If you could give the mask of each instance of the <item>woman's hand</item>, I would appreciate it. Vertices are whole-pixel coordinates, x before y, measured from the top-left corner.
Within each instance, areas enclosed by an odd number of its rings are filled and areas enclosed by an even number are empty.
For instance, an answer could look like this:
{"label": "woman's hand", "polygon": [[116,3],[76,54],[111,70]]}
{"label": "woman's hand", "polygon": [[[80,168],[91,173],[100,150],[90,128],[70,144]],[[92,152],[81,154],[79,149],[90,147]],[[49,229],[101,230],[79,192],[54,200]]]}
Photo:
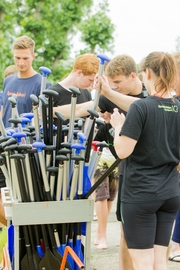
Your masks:
{"label": "woman's hand", "polygon": [[125,116],[122,112],[121,115],[116,107],[114,110],[114,112],[111,116],[111,118],[110,122],[114,129],[118,129],[120,131],[122,126],[123,126],[125,120]]}
{"label": "woman's hand", "polygon": [[101,90],[101,94],[105,96],[105,95],[111,91],[112,91],[112,90],[109,84],[107,77],[104,75],[101,77],[100,78]]}
{"label": "woman's hand", "polygon": [[110,88],[109,83],[107,77],[104,75],[98,79],[98,73],[95,77],[94,83],[94,87],[97,91],[99,87],[100,84],[100,91],[102,95],[105,95],[111,91],[112,91],[111,86]]}

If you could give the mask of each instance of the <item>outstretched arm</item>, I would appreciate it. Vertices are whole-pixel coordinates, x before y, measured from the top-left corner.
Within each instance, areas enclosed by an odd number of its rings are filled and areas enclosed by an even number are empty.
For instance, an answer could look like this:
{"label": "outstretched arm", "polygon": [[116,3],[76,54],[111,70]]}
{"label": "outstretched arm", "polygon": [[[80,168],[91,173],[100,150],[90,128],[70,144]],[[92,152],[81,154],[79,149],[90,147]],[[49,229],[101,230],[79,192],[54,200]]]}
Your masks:
{"label": "outstretched arm", "polygon": [[111,89],[111,87],[109,85],[107,78],[104,76],[103,75],[100,79],[101,85],[101,94],[103,95],[112,102],[118,106],[118,107],[127,112],[128,111],[130,106],[134,101],[140,99],[138,98],[133,97],[125,95],[124,95]]}
{"label": "outstretched arm", "polygon": [[[87,101],[89,102],[85,102],[80,104],[76,104],[76,108],[75,115],[76,118],[81,117],[88,116],[89,114],[87,110],[93,108],[94,102],[92,101]],[[53,111],[54,117],[56,117],[54,113],[56,112],[56,111],[61,113],[62,114],[68,119],[70,118],[71,110],[71,104],[67,104],[69,105],[65,105],[57,107],[53,107]]]}

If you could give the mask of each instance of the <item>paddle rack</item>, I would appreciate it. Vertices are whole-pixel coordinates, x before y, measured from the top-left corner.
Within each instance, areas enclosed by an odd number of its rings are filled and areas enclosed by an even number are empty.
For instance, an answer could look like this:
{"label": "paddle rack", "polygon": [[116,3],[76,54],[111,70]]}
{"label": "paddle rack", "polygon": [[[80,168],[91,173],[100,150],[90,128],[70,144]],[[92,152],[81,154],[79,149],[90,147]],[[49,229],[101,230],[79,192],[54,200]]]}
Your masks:
{"label": "paddle rack", "polygon": [[91,236],[91,222],[93,218],[94,200],[90,199],[78,200],[56,201],[48,202],[50,201],[41,202],[19,203],[19,202],[11,200],[10,192],[8,188],[2,188],[1,191],[3,204],[5,208],[5,214],[8,221],[11,221],[14,226],[14,270],[19,270],[19,226],[24,225],[52,224],[69,223],[86,222],[86,237],[84,251],[84,262],[86,270],[90,270],[90,258]]}

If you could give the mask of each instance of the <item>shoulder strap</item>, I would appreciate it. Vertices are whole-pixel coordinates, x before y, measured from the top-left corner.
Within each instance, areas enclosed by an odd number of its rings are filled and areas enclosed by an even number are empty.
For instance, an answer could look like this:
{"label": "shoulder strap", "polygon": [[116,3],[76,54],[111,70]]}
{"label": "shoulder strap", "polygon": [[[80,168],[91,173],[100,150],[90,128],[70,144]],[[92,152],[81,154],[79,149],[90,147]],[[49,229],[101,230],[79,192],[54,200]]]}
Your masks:
{"label": "shoulder strap", "polygon": [[142,92],[143,98],[146,98],[148,95],[149,97],[149,95],[145,87],[144,83],[142,83]]}

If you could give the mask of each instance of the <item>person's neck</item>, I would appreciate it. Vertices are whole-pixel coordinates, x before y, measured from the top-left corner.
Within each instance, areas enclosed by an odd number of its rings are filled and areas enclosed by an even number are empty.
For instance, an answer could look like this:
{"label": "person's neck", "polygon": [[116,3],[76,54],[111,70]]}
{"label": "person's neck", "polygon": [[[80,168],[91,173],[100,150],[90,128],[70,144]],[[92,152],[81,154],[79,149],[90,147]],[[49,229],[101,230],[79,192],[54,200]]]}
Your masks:
{"label": "person's neck", "polygon": [[30,69],[24,72],[22,71],[23,72],[19,71],[18,74],[18,78],[29,78],[35,75],[36,74],[38,73],[33,69]]}
{"label": "person's neck", "polygon": [[157,93],[154,89],[151,93],[152,96],[156,96],[160,98],[173,98],[173,95],[171,91],[165,91],[167,92],[161,91]]}
{"label": "person's neck", "polygon": [[62,86],[62,87],[69,91],[70,91],[69,88],[69,87],[73,86],[77,88],[79,88],[76,83],[76,81],[72,73],[71,72],[68,76],[58,83]]}
{"label": "person's neck", "polygon": [[134,83],[134,85],[133,90],[128,94],[131,95],[135,96],[141,94],[142,90],[142,83],[138,78]]}

